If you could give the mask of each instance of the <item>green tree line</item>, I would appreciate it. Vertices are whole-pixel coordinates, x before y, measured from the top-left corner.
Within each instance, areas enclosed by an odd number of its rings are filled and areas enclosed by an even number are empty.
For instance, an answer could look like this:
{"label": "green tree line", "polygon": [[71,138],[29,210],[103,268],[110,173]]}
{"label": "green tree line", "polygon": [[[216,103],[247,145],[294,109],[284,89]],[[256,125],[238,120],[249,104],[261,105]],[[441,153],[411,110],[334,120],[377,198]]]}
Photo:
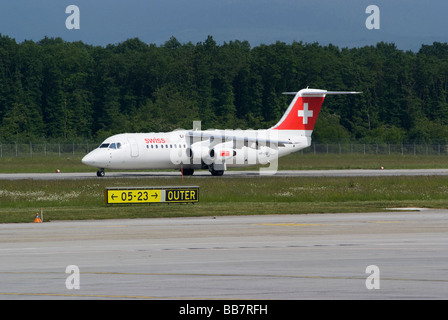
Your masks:
{"label": "green tree line", "polygon": [[385,43],[357,48],[340,48],[334,45],[322,46],[317,43],[294,42],[290,44],[281,42],[253,47],[246,41],[229,41],[219,46],[211,36],[198,44],[180,43],[174,36],[162,45],[147,44],[136,38],[104,47],[88,45],[81,42],[66,42],[59,38],[45,38],[38,42],[26,41],[19,43],[7,36],[0,34],[0,143],[61,140],[72,141],[99,141],[110,135],[125,132],[150,132],[169,131],[179,128],[190,129],[194,120],[201,120],[202,128],[253,129],[269,128],[281,118],[292,97],[281,95],[285,91],[297,91],[306,87],[333,90],[363,91],[360,96],[333,96],[326,99],[314,132],[314,141],[321,143],[356,141],[382,143],[448,143],[448,43],[423,44],[418,52],[399,50],[394,44]]}

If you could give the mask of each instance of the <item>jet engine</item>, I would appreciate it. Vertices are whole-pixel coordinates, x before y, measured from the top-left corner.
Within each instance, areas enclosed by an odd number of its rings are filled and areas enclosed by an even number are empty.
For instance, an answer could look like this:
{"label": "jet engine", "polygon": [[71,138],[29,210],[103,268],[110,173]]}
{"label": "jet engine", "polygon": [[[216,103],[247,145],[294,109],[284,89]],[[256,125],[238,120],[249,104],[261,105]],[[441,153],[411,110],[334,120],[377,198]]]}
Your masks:
{"label": "jet engine", "polygon": [[232,148],[230,148],[224,143],[214,146],[211,150],[210,148],[209,155],[210,159],[212,159],[213,163],[223,163],[233,160],[231,159],[237,155],[237,151]]}

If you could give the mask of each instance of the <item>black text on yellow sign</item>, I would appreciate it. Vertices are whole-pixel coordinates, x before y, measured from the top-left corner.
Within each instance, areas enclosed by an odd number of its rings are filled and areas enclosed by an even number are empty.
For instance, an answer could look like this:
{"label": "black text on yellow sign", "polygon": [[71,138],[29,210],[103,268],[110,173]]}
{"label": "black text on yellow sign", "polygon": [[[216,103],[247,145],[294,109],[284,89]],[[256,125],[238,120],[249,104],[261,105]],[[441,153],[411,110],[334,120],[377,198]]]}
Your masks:
{"label": "black text on yellow sign", "polygon": [[134,190],[107,190],[107,202],[105,202],[109,204],[118,203],[153,203],[162,202],[162,190],[152,189],[138,189]]}
{"label": "black text on yellow sign", "polygon": [[175,188],[177,189],[166,189],[165,192],[165,202],[198,202],[199,200],[199,192],[198,188],[194,188],[182,189]]}
{"label": "black text on yellow sign", "polygon": [[118,188],[106,188],[104,192],[104,199],[106,204],[126,204],[149,203],[192,203],[199,202],[199,186],[188,186],[186,187],[140,187]]}

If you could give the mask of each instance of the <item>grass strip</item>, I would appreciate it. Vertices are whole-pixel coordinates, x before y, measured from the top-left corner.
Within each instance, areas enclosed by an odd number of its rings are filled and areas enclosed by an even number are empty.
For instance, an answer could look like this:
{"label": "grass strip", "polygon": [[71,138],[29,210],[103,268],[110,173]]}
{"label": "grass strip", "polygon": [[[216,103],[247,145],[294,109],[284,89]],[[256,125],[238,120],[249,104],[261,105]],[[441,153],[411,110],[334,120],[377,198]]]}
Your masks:
{"label": "grass strip", "polygon": [[[43,209],[45,221],[68,220],[175,217],[268,214],[294,214],[380,211],[390,207],[415,207],[448,208],[448,177],[440,176],[400,177],[250,177],[232,178],[219,177],[201,178],[192,176],[183,180],[174,178],[116,179],[98,179],[41,181],[35,180],[0,181],[0,223],[32,222],[36,213]],[[133,187],[164,186],[198,185],[200,189],[200,202],[196,204],[105,205],[103,195],[105,187]]]}

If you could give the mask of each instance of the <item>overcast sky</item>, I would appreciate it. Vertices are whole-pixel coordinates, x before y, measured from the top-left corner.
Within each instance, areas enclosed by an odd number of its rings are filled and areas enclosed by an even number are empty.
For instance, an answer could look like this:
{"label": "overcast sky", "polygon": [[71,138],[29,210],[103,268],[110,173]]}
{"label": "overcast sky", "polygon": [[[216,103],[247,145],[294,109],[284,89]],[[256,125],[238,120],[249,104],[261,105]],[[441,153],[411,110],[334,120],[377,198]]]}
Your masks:
{"label": "overcast sky", "polygon": [[[254,0],[65,0],[0,0],[0,33],[14,38],[19,42],[26,40],[38,41],[45,37],[60,37],[67,41],[82,41],[89,44],[105,46],[137,37],[147,43],[164,44],[172,35],[183,43],[189,42],[196,43],[205,40],[209,34],[219,43],[234,40],[247,40],[253,46],[281,41],[288,43],[295,41],[318,42],[323,45],[331,43],[340,47],[356,47],[375,44],[380,41],[393,42],[402,50],[418,50],[422,44],[431,44],[435,41],[448,42],[448,0],[442,0]],[[366,14],[366,9],[370,4],[377,5],[380,10],[380,30],[367,30],[365,23],[370,14]],[[80,29],[67,30],[65,21],[70,15],[65,12],[68,5],[76,5],[80,11]]]}

